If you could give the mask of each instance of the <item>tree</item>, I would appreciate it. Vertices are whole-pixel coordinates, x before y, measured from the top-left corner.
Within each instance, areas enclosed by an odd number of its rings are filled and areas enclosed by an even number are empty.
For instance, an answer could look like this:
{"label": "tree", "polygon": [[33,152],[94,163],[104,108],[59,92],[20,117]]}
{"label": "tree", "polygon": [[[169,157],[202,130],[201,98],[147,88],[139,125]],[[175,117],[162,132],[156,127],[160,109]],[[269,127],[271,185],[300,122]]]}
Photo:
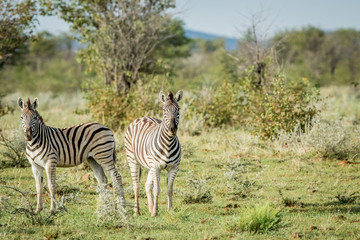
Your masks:
{"label": "tree", "polygon": [[62,19],[71,24],[71,26],[79,35],[79,40],[88,46],[80,52],[80,58],[82,62],[86,63],[90,70],[94,70],[102,79],[105,85],[109,85],[114,84],[118,92],[127,92],[141,77],[141,70],[157,61],[153,53],[156,48],[167,40],[173,38],[176,34],[170,31],[173,26],[173,21],[167,11],[175,6],[173,0],[148,0],[144,1],[132,0],[101,0],[97,1],[87,0],[42,0],[43,5],[47,7],[49,12],[53,14],[59,14]]}
{"label": "tree", "polygon": [[0,68],[6,63],[10,62],[15,59],[16,56],[23,52],[26,47],[26,43],[32,35],[34,27],[36,20],[37,9],[36,4],[34,0],[25,0],[21,1],[13,0],[1,0],[0,3]]}

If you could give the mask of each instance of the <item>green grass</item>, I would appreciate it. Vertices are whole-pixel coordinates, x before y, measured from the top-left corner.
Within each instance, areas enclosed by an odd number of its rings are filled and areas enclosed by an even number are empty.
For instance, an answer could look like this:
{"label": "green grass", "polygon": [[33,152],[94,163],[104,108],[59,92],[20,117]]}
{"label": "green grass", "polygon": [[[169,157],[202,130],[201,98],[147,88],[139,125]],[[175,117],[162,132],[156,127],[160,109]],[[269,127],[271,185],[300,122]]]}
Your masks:
{"label": "green grass", "polygon": [[[260,141],[241,129],[214,129],[197,136],[190,136],[183,134],[180,124],[179,137],[183,147],[183,157],[174,187],[174,210],[167,211],[166,186],[166,173],[162,170],[159,216],[153,219],[148,211],[145,190],[146,170],[142,173],[140,206],[142,215],[134,218],[129,207],[128,225],[105,224],[97,219],[97,203],[96,182],[92,174],[89,181],[83,181],[82,176],[92,171],[78,168],[57,169],[57,183],[62,194],[68,196],[69,201],[64,204],[67,211],[59,211],[55,217],[48,218],[50,203],[48,193],[44,194],[44,209],[41,214],[42,224],[30,224],[22,214],[12,214],[7,211],[0,211],[0,239],[178,239],[290,239],[300,237],[304,239],[360,239],[360,205],[355,201],[339,201],[336,196],[350,197],[350,193],[359,192],[360,164],[337,165],[339,161],[323,159],[313,154],[297,153],[289,151],[275,151],[273,143]],[[26,193],[34,209],[36,205],[35,182],[30,168],[0,168],[0,185],[13,186]],[[234,228],[228,226],[239,224],[245,216],[251,216],[252,206],[265,206],[276,210],[268,212],[270,221],[272,216],[280,217],[282,221],[260,234],[246,228]],[[75,115],[74,111],[76,107],[85,108],[81,103],[66,107],[61,111],[61,100],[55,109],[50,108],[38,109],[48,123],[53,122],[52,126],[63,127],[91,119],[88,115]],[[118,151],[118,169],[122,175],[127,201],[133,203],[132,183],[123,148],[123,131],[116,132]],[[243,179],[252,183],[237,196],[236,191],[228,181],[242,177],[231,178],[225,173],[229,168],[229,162],[241,162]],[[212,195],[211,201],[196,203],[184,201],[189,192],[189,182],[191,178],[194,190],[197,182]],[[0,187],[0,199],[6,198],[14,206],[27,207],[19,194],[8,188]],[[19,116],[15,114],[0,120],[9,129],[20,128]],[[301,202],[301,204],[284,204],[283,198]],[[278,209],[281,215],[275,214]],[[61,196],[57,196],[58,202]]]}

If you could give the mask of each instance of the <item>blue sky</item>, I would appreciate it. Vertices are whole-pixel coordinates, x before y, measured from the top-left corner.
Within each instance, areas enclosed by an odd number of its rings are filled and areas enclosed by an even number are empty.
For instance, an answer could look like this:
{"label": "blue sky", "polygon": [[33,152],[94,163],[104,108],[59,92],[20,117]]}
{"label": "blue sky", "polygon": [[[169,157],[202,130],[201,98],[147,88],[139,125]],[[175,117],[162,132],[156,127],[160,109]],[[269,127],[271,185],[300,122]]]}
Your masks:
{"label": "blue sky", "polygon": [[[198,31],[231,37],[240,37],[242,32],[251,23],[248,18],[254,13],[263,12],[262,16],[266,19],[263,26],[269,27],[268,34],[270,35],[277,31],[286,29],[299,28],[310,25],[329,31],[341,28],[353,28],[360,30],[360,0],[261,0],[176,0],[177,7],[176,12],[176,16],[184,21],[185,28]],[[67,24],[60,19],[53,17],[40,17],[38,30],[46,30],[55,34],[69,30]]]}

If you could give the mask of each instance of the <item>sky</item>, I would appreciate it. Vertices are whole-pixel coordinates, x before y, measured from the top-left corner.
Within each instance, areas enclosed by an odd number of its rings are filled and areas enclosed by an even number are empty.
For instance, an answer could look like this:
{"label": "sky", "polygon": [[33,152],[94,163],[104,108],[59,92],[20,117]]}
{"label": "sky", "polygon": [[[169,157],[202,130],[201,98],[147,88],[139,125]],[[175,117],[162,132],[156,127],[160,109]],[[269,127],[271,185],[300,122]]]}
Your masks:
{"label": "sky", "polygon": [[[264,20],[260,25],[266,28],[267,35],[271,35],[279,31],[286,29],[299,29],[302,27],[311,25],[322,29],[326,31],[330,31],[342,28],[352,28],[360,30],[360,0],[254,0],[176,0],[177,7],[174,14],[178,18],[184,21],[184,27],[187,29],[229,37],[239,38],[243,32],[251,23],[251,17],[258,15]],[[68,25],[62,20],[55,17],[40,17],[38,31],[46,30],[54,34],[69,31]]]}

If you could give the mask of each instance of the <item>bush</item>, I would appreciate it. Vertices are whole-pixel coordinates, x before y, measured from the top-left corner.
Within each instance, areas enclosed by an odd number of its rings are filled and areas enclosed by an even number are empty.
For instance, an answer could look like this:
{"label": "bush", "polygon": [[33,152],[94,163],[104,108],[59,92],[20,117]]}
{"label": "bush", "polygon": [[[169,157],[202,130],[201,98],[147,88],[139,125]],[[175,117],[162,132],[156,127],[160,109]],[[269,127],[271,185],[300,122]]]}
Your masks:
{"label": "bush", "polygon": [[7,105],[2,102],[2,98],[5,96],[2,94],[0,94],[0,117],[1,117],[7,114],[12,113],[13,113],[14,109],[15,108],[11,108],[13,107]]}
{"label": "bush", "polygon": [[304,138],[306,144],[313,152],[318,153],[324,158],[343,159],[350,159],[357,155],[360,151],[360,145],[359,141],[360,135],[360,128],[356,126],[351,126],[345,127],[340,121],[332,122],[316,121],[313,125],[312,129],[308,133]]}
{"label": "bush", "polygon": [[297,130],[303,132],[315,116],[320,112],[319,108],[314,104],[320,101],[319,95],[319,91],[311,87],[306,79],[301,83],[296,86],[286,85],[285,79],[283,75],[279,75],[274,77],[271,81],[268,86],[262,86],[262,88],[257,91],[258,95],[256,97],[253,93],[251,99],[253,119],[250,123],[253,128],[253,133],[265,139],[274,139],[278,137],[280,132],[284,132],[288,133],[297,128]]}
{"label": "bush", "polygon": [[270,231],[275,230],[280,227],[281,219],[282,218],[279,210],[273,208],[267,204],[263,205],[256,205],[249,207],[245,208],[242,212],[242,216],[230,225],[229,227],[231,231],[247,231],[254,234],[258,233],[262,234]]}
{"label": "bush", "polygon": [[0,151],[0,154],[2,157],[0,161],[0,170],[1,168],[12,167],[26,167],[30,166],[25,154],[25,150],[26,146],[25,141],[20,139],[16,136],[11,137],[7,136],[6,137],[0,128],[0,146],[3,146],[3,150]]}
{"label": "bush", "polygon": [[167,89],[168,84],[160,77],[155,77],[152,81],[148,81],[145,85],[140,83],[136,85],[126,93],[120,93],[116,91],[114,86],[105,86],[101,83],[89,83],[84,87],[85,97],[88,101],[89,108],[94,118],[114,130],[121,128],[122,129],[126,127],[135,119],[146,116],[163,116],[161,114],[162,107],[159,103],[158,95],[161,89]]}
{"label": "bush", "polygon": [[208,203],[212,202],[213,195],[212,197],[210,190],[207,186],[206,187],[207,182],[205,179],[201,179],[193,178],[193,174],[189,174],[189,175],[186,182],[187,183],[186,192],[183,193],[183,201],[185,204],[198,203]]}
{"label": "bush", "polygon": [[232,193],[235,197],[246,197],[248,194],[250,190],[255,184],[255,179],[250,179],[245,175],[248,173],[248,169],[244,163],[243,162],[242,164],[240,160],[228,160],[226,164],[224,164],[224,174],[226,181],[227,187],[231,189]]}
{"label": "bush", "polygon": [[99,196],[96,213],[97,217],[98,225],[108,227],[116,227],[114,228],[129,226],[129,215],[125,208],[122,205],[121,199],[113,192],[106,189],[98,188]]}
{"label": "bush", "polygon": [[217,127],[225,125],[240,125],[252,127],[252,133],[264,139],[274,139],[278,136],[280,132],[290,132],[297,126],[302,132],[320,110],[315,104],[320,100],[319,95],[319,91],[310,86],[309,82],[305,77],[302,81],[286,83],[284,75],[280,74],[267,77],[267,82],[261,85],[256,85],[256,74],[252,66],[243,72],[237,79],[226,77],[222,84],[216,88],[210,88],[207,95],[198,97],[193,103],[194,105],[191,111],[203,116],[204,120],[204,125],[210,127]]}

